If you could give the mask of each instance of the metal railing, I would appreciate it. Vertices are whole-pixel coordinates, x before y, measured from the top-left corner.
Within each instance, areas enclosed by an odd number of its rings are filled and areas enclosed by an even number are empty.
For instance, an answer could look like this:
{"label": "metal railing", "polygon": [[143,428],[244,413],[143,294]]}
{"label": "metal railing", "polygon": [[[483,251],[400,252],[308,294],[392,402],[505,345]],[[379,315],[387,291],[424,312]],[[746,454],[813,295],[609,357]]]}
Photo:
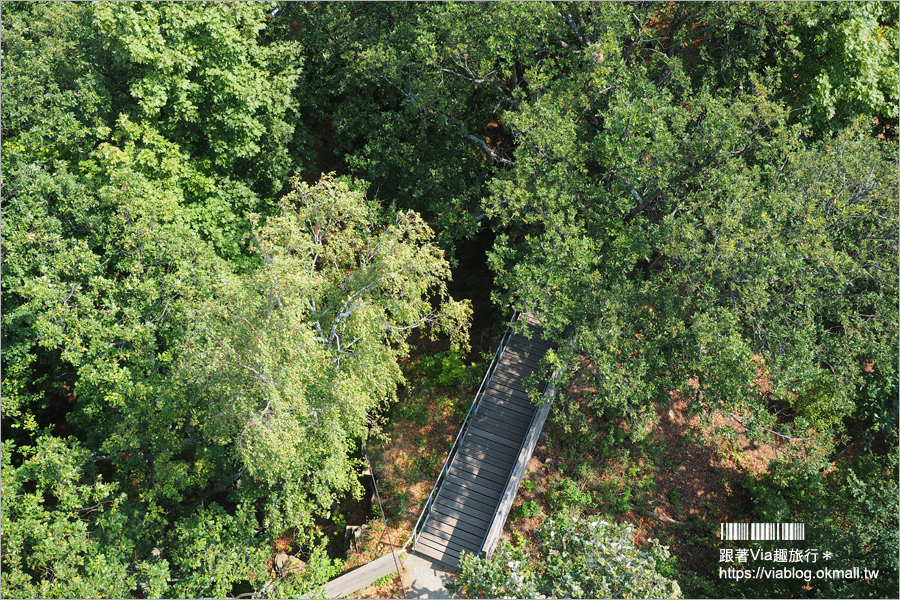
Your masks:
{"label": "metal railing", "polygon": [[[483,538],[478,555],[483,558],[490,558],[494,548],[487,548],[488,540],[493,536],[492,543],[494,547],[499,539],[499,531],[503,527],[508,516],[508,510],[501,516],[501,510],[504,498],[510,492],[514,495],[518,488],[524,475],[524,467],[520,473],[516,473],[516,468],[519,464],[527,464],[527,460],[523,463],[523,454],[526,450],[526,445],[529,441],[529,434],[535,426],[535,420],[539,418],[541,408],[548,410],[547,406],[556,392],[555,384],[561,374],[561,370],[558,366],[552,373],[541,389],[541,401],[533,414],[524,438],[519,447],[513,467],[509,473],[500,498],[495,508],[494,513]],[[567,336],[569,329],[568,326],[563,333],[563,337]],[[533,451],[533,444],[528,455]],[[511,509],[511,502],[507,508]],[[542,418],[546,418],[546,413]]]}
{"label": "metal railing", "polygon": [[434,484],[423,509],[413,529],[410,537],[406,542],[401,550],[405,550],[412,541],[414,549],[420,534],[424,528],[434,501],[440,493],[450,465],[464,438],[469,426],[474,418],[484,392],[489,386],[502,354],[512,334],[512,325],[518,320],[520,313],[514,312],[501,339],[497,349],[489,365],[460,428],[455,440],[449,451],[441,471]]}
{"label": "metal railing", "polygon": [[[535,422],[540,411],[540,404],[533,414],[524,438],[516,454],[516,458],[504,484],[503,492],[498,500],[491,520],[481,542],[478,557],[489,558],[493,548],[486,548],[489,539],[492,535],[499,536],[499,531],[505,523],[508,513],[501,515],[504,499],[510,492],[510,488],[514,488],[511,492],[514,496],[521,482],[521,478],[524,474],[524,468],[521,474],[516,474],[516,468],[522,461],[528,439],[528,435],[535,426]],[[541,394],[541,404],[549,403],[548,392],[552,395],[554,388],[553,383],[559,372],[554,372],[550,380],[543,387]],[[496,545],[497,538],[492,543]],[[515,481],[517,477],[519,481]]]}

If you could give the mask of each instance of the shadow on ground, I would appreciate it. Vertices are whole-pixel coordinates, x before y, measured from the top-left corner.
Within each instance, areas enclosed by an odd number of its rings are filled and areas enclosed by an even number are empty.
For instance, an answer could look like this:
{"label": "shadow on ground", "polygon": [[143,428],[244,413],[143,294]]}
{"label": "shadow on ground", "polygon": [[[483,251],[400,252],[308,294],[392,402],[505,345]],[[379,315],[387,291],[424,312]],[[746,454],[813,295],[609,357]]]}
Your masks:
{"label": "shadow on ground", "polygon": [[446,588],[446,583],[452,579],[451,571],[439,564],[411,553],[404,564],[404,583],[410,598],[439,598],[443,599],[455,598]]}

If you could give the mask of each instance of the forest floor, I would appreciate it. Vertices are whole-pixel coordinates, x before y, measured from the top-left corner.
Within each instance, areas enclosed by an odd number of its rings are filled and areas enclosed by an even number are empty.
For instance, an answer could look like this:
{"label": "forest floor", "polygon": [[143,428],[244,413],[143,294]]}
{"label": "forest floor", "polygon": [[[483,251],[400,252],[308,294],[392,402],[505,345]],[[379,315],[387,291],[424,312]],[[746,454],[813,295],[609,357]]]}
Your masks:
{"label": "forest floor", "polygon": [[[447,341],[416,340],[415,352],[403,364],[408,384],[401,390],[399,402],[392,407],[384,431],[386,439],[370,442],[369,451],[384,507],[387,529],[376,502],[365,532],[348,551],[347,568],[363,565],[391,551],[391,543],[396,548],[402,547],[409,538],[448,453],[480,382],[479,374],[487,365],[461,365],[452,359]],[[409,591],[407,581],[402,582],[395,576],[386,578],[350,597],[357,598],[406,598]],[[441,377],[451,385],[440,385]]]}
{"label": "forest floor", "polygon": [[[718,415],[709,424],[688,413],[688,400],[676,391],[656,406],[656,421],[639,444],[625,440],[622,423],[602,423],[592,415],[587,401],[597,390],[578,384],[569,393],[579,414],[549,419],[536,448],[503,533],[503,539],[520,546],[532,546],[537,542],[535,530],[546,516],[562,512],[599,515],[635,524],[639,542],[657,539],[669,546],[678,563],[678,579],[687,594],[702,579],[709,579],[718,562],[719,523],[743,520],[751,513],[750,497],[743,487],[747,475],[762,473],[779,452],[792,451],[789,444],[771,445],[750,442],[739,423]],[[387,531],[376,504],[365,533],[348,551],[348,568],[364,564],[406,543],[468,409],[486,363],[459,369],[449,374],[440,359],[447,356],[446,344],[428,341],[405,364],[408,383],[389,416],[383,442],[370,444],[370,454],[384,505],[388,527]],[[387,577],[354,596],[358,598],[405,598],[409,590],[395,577]],[[562,422],[578,423],[578,431],[564,428]],[[450,385],[438,384],[441,374]]]}

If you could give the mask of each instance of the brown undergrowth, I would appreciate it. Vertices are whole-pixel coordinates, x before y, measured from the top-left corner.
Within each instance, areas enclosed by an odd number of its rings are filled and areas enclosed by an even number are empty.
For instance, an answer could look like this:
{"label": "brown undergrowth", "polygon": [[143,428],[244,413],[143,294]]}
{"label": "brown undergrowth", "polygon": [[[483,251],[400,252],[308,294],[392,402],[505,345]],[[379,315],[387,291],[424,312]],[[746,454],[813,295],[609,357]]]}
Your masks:
{"label": "brown undergrowth", "polygon": [[[436,383],[436,367],[427,365],[427,357],[433,357],[449,349],[446,341],[416,340],[416,351],[403,365],[407,384],[400,394],[399,402],[392,408],[384,430],[385,440],[370,442],[369,452],[384,507],[384,520],[377,508],[377,500],[373,502],[374,514],[362,536],[352,545],[348,553],[348,568],[362,565],[403,546],[408,540],[453,442],[480,381],[474,377],[483,370],[482,366],[471,367],[456,385],[442,386]],[[405,598],[406,594],[398,578],[393,575],[351,596],[357,598]]]}
{"label": "brown undergrowth", "polygon": [[[744,488],[746,478],[764,473],[773,459],[784,456],[802,458],[810,447],[771,436],[767,443],[754,442],[740,423],[719,413],[706,423],[690,412],[689,399],[676,390],[656,406],[656,419],[642,442],[632,443],[622,432],[628,428],[621,422],[600,422],[588,403],[597,390],[581,382],[567,393],[589,438],[568,431],[551,415],[528,467],[524,484],[520,489],[502,538],[519,545],[531,546],[536,542],[534,530],[547,515],[562,513],[597,514],[636,525],[638,542],[646,543],[651,537],[669,545],[682,570],[705,577],[717,560],[719,523],[747,520],[753,505]],[[534,507],[526,504],[536,503],[541,514],[534,516]]]}
{"label": "brown undergrowth", "polygon": [[[533,548],[537,541],[535,530],[549,514],[595,514],[636,525],[639,544],[655,538],[670,547],[682,573],[706,577],[717,561],[719,523],[746,520],[753,507],[744,487],[747,477],[763,474],[775,457],[800,456],[807,450],[804,445],[773,437],[766,443],[752,440],[739,422],[721,413],[704,422],[690,410],[690,398],[675,390],[655,406],[656,418],[641,442],[632,442],[624,422],[601,421],[590,407],[598,390],[583,382],[568,391],[570,406],[581,429],[581,436],[567,430],[551,415],[530,461],[502,537],[512,544]],[[389,535],[395,548],[401,547],[409,537],[449,449],[477,385],[470,390],[434,386],[433,377],[422,368],[421,358],[412,357],[405,366],[409,382],[391,416],[384,442],[369,447],[384,503],[388,530],[380,518],[370,519],[367,529],[348,554],[348,567],[362,565],[390,551]],[[356,597],[402,597],[405,593],[396,575],[362,591]],[[427,357],[446,349],[438,344],[418,350]]]}

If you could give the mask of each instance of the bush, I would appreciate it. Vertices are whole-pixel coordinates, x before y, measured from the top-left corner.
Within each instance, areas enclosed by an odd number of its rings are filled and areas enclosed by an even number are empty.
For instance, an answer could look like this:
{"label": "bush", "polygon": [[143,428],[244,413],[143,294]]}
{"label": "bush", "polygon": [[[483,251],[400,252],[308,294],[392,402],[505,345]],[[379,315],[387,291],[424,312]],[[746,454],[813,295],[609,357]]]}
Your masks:
{"label": "bush", "polygon": [[451,349],[446,352],[440,352],[434,356],[422,358],[422,365],[430,380],[435,380],[442,387],[457,387],[463,389],[471,387],[473,378],[478,376],[480,369],[474,361],[467,366],[464,361],[464,354],[462,350]]}
{"label": "bush", "polygon": [[580,489],[574,480],[566,477],[560,480],[548,494],[548,500],[554,512],[571,513],[576,513],[580,511],[582,507],[591,503],[591,497],[590,493]]}
{"label": "bush", "polygon": [[618,525],[594,518],[580,521],[577,517],[570,519],[549,519],[537,531],[539,540],[537,561],[529,561],[528,553],[503,541],[491,559],[480,559],[467,554],[460,563],[461,572],[456,581],[448,585],[450,591],[471,598],[499,597],[530,598],[554,597],[563,598],[680,598],[681,591],[677,582],[659,572],[661,567],[668,575],[673,572],[668,549],[652,540],[650,549],[642,549],[635,544],[634,527],[628,524]]}
{"label": "bush", "polygon": [[516,510],[516,517],[525,519],[538,516],[541,514],[541,507],[537,502],[533,501],[526,502]]}

